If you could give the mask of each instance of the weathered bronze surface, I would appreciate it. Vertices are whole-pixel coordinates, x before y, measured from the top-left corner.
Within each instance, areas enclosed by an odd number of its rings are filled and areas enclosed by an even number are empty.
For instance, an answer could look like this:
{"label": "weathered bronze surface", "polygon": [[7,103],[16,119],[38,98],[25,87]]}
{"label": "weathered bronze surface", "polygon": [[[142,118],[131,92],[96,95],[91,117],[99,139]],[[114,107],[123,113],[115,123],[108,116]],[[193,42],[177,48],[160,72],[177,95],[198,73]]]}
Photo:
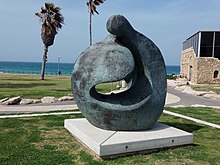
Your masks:
{"label": "weathered bronze surface", "polygon": [[[123,130],[127,131],[136,130],[144,130],[152,128],[162,113],[165,102],[167,88],[165,64],[160,51],[156,45],[149,39],[140,33],[134,30],[126,18],[120,15],[110,17],[107,23],[107,30],[111,33],[104,41],[91,46],[81,53],[81,54],[75,63],[72,75],[72,88],[76,103],[83,114],[91,124],[102,129],[113,130]],[[118,81],[124,79],[129,85],[129,89],[121,93],[106,95],[98,93],[95,89],[96,85],[101,83]]]}

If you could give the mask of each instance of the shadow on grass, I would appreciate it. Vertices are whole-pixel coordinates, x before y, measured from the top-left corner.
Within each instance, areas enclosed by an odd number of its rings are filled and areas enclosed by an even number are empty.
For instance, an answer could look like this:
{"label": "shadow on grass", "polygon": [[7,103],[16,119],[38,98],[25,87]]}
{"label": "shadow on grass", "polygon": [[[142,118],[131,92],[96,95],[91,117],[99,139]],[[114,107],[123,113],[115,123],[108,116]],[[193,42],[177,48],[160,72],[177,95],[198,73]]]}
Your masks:
{"label": "shadow on grass", "polygon": [[[158,160],[159,159],[168,159],[168,155],[169,157],[170,153],[174,153],[174,151],[177,155],[179,153],[177,152],[184,153],[184,150],[189,150],[191,151],[197,149],[195,148],[201,145],[195,144],[188,144],[184,145],[175,146],[160,148],[144,150],[127,153],[121,154],[116,155],[108,157],[104,157],[105,161],[116,160],[121,158],[122,160],[123,158],[126,159],[128,158],[133,159],[135,157],[145,156],[147,155],[151,155],[154,159]],[[83,150],[84,153],[80,153],[80,157],[81,156],[83,160],[86,157],[82,154],[86,154]],[[87,154],[87,159],[88,161],[89,157],[88,159],[89,156],[92,160],[92,156]]]}
{"label": "shadow on grass", "polygon": [[184,130],[184,131],[192,133],[193,132],[201,129],[205,127],[195,124],[188,124],[184,123],[172,122],[162,122],[160,123],[166,124],[170,126],[172,126],[179,129]]}
{"label": "shadow on grass", "polygon": [[63,92],[70,92],[71,94],[71,88],[66,88],[68,89],[55,89],[52,91]]}
{"label": "shadow on grass", "polygon": [[36,81],[40,80],[40,76],[39,75],[39,79],[26,79],[16,78],[18,79],[14,78],[12,79],[6,78],[8,79],[1,79],[4,81],[13,81],[11,80],[16,81],[32,81],[36,82]]}
{"label": "shadow on grass", "polygon": [[27,84],[0,84],[0,88],[30,88],[40,86],[52,86],[57,84],[51,83],[46,83],[48,84],[42,83],[31,83]]}

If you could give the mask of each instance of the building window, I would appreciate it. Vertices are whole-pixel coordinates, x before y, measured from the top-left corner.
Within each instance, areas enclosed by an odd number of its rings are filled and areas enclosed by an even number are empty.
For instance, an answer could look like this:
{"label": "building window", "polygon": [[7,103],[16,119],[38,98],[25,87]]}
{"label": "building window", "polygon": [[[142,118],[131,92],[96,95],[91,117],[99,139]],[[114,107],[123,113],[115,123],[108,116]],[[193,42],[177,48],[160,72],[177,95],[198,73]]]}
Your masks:
{"label": "building window", "polygon": [[213,46],[213,42],[214,32],[202,32],[201,35],[201,42],[200,53],[200,57],[212,57]]}
{"label": "building window", "polygon": [[215,44],[214,57],[219,59],[220,61],[220,32],[215,32]]}
{"label": "building window", "polygon": [[201,46],[204,47],[202,46],[207,47],[208,46],[209,47],[213,47],[213,40],[214,32],[202,32],[201,35]]}
{"label": "building window", "polygon": [[213,78],[217,79],[218,77],[219,72],[216,70],[215,69]]}

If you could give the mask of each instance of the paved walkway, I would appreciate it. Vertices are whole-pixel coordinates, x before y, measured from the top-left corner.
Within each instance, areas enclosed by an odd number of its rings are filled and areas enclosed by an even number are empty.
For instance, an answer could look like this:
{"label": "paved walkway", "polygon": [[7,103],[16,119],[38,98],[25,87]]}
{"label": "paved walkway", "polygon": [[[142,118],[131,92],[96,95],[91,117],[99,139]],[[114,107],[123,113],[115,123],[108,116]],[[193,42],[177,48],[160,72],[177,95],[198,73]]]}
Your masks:
{"label": "paved walkway", "polygon": [[27,113],[44,112],[54,111],[59,110],[69,110],[76,109],[78,108],[74,101],[66,101],[61,103],[47,104],[42,104],[24,105],[18,105],[4,106],[0,106],[0,114],[10,114]]}
{"label": "paved walkway", "polygon": [[211,127],[220,129],[220,125],[215,124],[204,121],[194,118],[179,114],[165,110],[164,109],[163,113],[178,117],[183,118],[188,120],[193,121],[197,123],[199,123],[205,125],[211,126]]}
{"label": "paved walkway", "polygon": [[[204,97],[196,96],[184,93],[180,91],[176,90],[173,88],[168,86],[168,92],[173,95],[179,98],[180,98],[180,100],[176,100],[176,102],[167,102],[166,106],[170,106],[179,107],[183,106],[186,107],[206,107],[219,108],[220,110],[220,101],[218,100],[211,100],[203,98]],[[169,95],[168,96],[169,98]]]}
{"label": "paved walkway", "polygon": [[177,96],[173,94],[169,93],[167,93],[165,105],[167,105],[177,103],[181,101],[180,97]]}
{"label": "paved walkway", "polygon": [[79,111],[74,111],[76,112],[72,111],[70,112],[60,112],[46,113],[32,114],[25,114],[11,115],[3,115],[1,116],[0,114],[0,119],[3,118],[1,119],[8,118],[16,118],[31,117],[43,116],[56,115],[60,115],[75,114],[81,114],[81,112]]}

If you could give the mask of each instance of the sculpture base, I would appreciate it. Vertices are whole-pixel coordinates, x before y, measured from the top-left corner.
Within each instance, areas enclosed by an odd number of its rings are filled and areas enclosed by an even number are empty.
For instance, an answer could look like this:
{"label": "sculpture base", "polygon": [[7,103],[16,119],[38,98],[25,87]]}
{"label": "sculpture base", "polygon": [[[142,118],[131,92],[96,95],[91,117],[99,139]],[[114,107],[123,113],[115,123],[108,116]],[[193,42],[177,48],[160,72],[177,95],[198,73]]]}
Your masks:
{"label": "sculpture base", "polygon": [[90,149],[90,150],[103,159],[115,158],[119,156],[145,152],[149,152],[165,148],[185,145],[192,144],[193,140],[193,136],[192,134],[161,123],[157,123],[153,129],[144,131],[110,131],[97,128],[92,125],[85,119],[66,119],[64,123],[64,127],[72,134],[82,143]]}

